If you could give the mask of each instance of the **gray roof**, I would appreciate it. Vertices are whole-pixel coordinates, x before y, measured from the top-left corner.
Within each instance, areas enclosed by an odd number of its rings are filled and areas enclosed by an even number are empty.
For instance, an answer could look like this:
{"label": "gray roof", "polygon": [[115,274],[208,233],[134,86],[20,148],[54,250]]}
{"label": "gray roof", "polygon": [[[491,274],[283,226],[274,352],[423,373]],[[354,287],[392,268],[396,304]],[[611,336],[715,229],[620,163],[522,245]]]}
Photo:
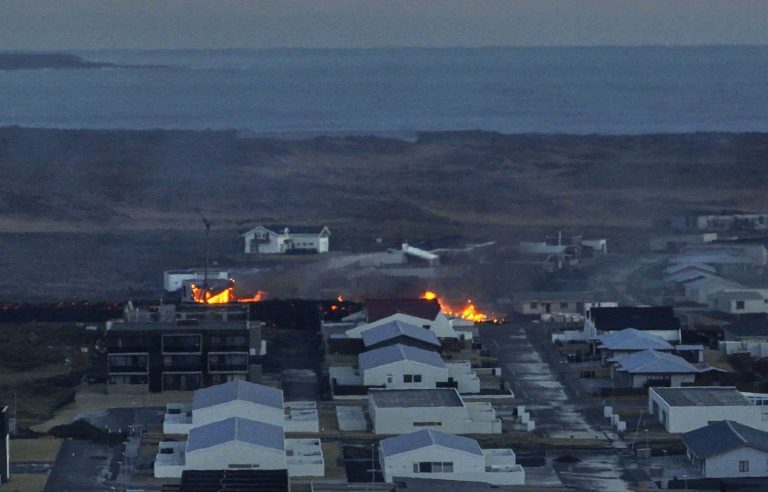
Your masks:
{"label": "gray roof", "polygon": [[734,387],[681,387],[677,388],[659,387],[654,387],[653,390],[667,403],[671,406],[685,407],[688,406],[747,406],[752,404],[745,396]]}
{"label": "gray roof", "polygon": [[[327,226],[315,225],[297,225],[275,224],[270,224],[268,225],[263,225],[255,226],[242,235],[244,235],[254,230],[261,227],[277,234],[282,234],[287,227],[289,234],[309,234],[318,235],[327,229]],[[330,234],[330,230],[328,228],[328,233]]]}
{"label": "gray roof", "polygon": [[435,445],[463,452],[470,454],[482,456],[482,450],[476,440],[465,437],[455,435],[433,430],[422,430],[385,439],[380,442],[380,447],[383,454],[386,457],[392,456]]}
{"label": "gray roof", "polygon": [[281,390],[271,387],[239,380],[217,385],[201,389],[195,391],[192,404],[193,410],[204,408],[236,400],[242,400],[274,408],[283,411],[283,393]]}
{"label": "gray roof", "polygon": [[600,348],[617,351],[626,350],[648,350],[652,349],[659,350],[672,350],[673,346],[660,337],[632,328],[628,328],[596,337],[596,340],[600,341]]}
{"label": "gray roof", "polygon": [[375,349],[364,352],[359,355],[359,365],[361,369],[365,370],[374,368],[400,361],[410,361],[439,368],[445,368],[445,364],[439,354],[435,352],[401,344],[396,344]]}
{"label": "gray roof", "polygon": [[439,407],[463,407],[464,403],[455,388],[440,388],[438,389],[418,389],[396,390],[373,390],[369,391],[369,398],[374,406],[381,408],[414,407],[418,408]]}
{"label": "gray roof", "polygon": [[411,324],[396,320],[371,328],[361,333],[363,342],[366,347],[380,343],[401,336],[405,336],[440,348],[440,343],[436,336],[431,330]]}
{"label": "gray roof", "polygon": [[187,320],[181,323],[173,322],[138,322],[128,321],[111,323],[110,332],[157,332],[161,333],[170,332],[181,332],[198,333],[203,331],[220,330],[246,330],[247,326],[244,320],[231,321],[205,320]]}
{"label": "gray roof", "polygon": [[230,418],[190,429],[187,444],[186,451],[190,452],[212,447],[233,441],[238,441],[256,446],[284,450],[284,435],[282,427],[239,417]]}
{"label": "gray roof", "polygon": [[613,359],[619,366],[619,370],[634,374],[659,373],[670,373],[674,374],[685,373],[697,373],[701,371],[681,357],[672,354],[650,350],[645,350]]}
{"label": "gray roof", "polygon": [[683,443],[699,458],[709,458],[745,446],[768,452],[768,433],[736,422],[726,420],[712,423],[684,434],[682,438]]}

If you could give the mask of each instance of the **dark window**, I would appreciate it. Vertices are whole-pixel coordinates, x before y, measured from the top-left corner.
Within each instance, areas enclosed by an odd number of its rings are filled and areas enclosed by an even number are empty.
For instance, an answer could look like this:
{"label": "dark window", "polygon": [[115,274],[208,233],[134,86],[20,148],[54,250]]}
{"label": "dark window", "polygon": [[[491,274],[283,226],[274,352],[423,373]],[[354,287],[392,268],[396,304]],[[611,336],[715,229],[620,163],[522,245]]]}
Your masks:
{"label": "dark window", "polygon": [[739,471],[742,472],[749,472],[749,461],[745,460],[741,460],[740,462],[739,460]]}
{"label": "dark window", "polygon": [[405,374],[404,376],[403,374],[403,382],[405,383],[409,383],[413,382],[413,376],[409,374]]}
{"label": "dark window", "polygon": [[413,375],[413,382],[418,383],[422,382],[422,375],[418,374],[417,375]]}
{"label": "dark window", "polygon": [[736,301],[736,308],[737,310],[741,310],[745,309],[745,302],[743,301]]}
{"label": "dark window", "polygon": [[432,463],[430,462],[420,462],[419,465],[419,472],[422,473],[431,473],[432,471]]}
{"label": "dark window", "polygon": [[560,308],[563,309],[567,309],[568,307],[568,303],[566,302],[561,302],[560,304]]}

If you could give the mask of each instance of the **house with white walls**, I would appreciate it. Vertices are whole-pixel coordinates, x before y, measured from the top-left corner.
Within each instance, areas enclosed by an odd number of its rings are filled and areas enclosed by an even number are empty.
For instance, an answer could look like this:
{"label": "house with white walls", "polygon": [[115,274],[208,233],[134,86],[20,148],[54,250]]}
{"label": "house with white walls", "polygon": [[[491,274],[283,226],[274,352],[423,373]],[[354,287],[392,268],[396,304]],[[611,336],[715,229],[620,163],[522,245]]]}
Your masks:
{"label": "house with white walls", "polygon": [[397,478],[405,477],[426,478],[444,480],[478,482],[494,485],[523,485],[525,481],[525,472],[522,466],[516,463],[516,455],[512,449],[482,449],[476,440],[435,430],[421,430],[410,433],[384,439],[379,444],[379,458],[383,477],[386,482],[392,482]]}
{"label": "house with white walls", "polygon": [[247,231],[241,235],[244,242],[244,254],[291,254],[314,253],[327,253],[329,249],[330,229],[326,226],[299,226],[277,225],[259,225]]}
{"label": "house with white walls", "polygon": [[369,403],[368,407],[375,434],[401,434],[426,429],[432,429],[457,434],[501,434],[501,422],[491,404],[487,402],[466,402],[453,387],[439,389],[403,390],[370,390],[368,397]]}
{"label": "house with white walls", "polygon": [[319,432],[319,419],[315,401],[295,402],[284,402],[282,390],[267,386],[238,380],[194,391],[192,404],[173,403],[167,404],[163,428],[164,434],[187,434],[192,428],[233,417],[241,417],[282,427],[287,432]]}
{"label": "house with white walls", "polygon": [[741,289],[716,292],[710,298],[710,304],[714,310],[734,315],[745,314],[755,314],[768,313],[768,289]]}
{"label": "house with white walls", "polygon": [[644,350],[608,360],[612,363],[611,370],[611,376],[619,385],[634,388],[642,388],[652,384],[676,387],[695,382],[696,375],[703,371],[681,357],[670,353],[653,350]]}
{"label": "house with white walls", "polygon": [[699,386],[687,387],[649,387],[649,411],[669,433],[683,433],[706,426],[710,421],[731,420],[761,430],[768,431],[768,406],[764,405],[766,399],[759,395],[748,395],[738,391],[735,387]]}
{"label": "house with white walls", "polygon": [[584,331],[588,338],[594,338],[598,336],[628,328],[633,328],[661,338],[669,342],[679,343],[681,338],[679,319],[675,316],[672,306],[617,306],[615,307],[591,307],[586,313],[584,325]]}
{"label": "house with white walls", "polygon": [[320,439],[285,439],[283,428],[280,426],[239,417],[232,417],[191,428],[185,441],[161,441],[158,446],[158,452],[154,464],[154,477],[159,478],[179,478],[185,470],[256,469],[263,470],[287,470],[290,477],[324,476],[324,463]]}
{"label": "house with white walls", "polygon": [[729,420],[711,422],[705,426],[685,433],[682,437],[682,441],[686,448],[686,454],[690,461],[699,471],[704,478],[756,478],[768,477],[768,432],[761,430]]}

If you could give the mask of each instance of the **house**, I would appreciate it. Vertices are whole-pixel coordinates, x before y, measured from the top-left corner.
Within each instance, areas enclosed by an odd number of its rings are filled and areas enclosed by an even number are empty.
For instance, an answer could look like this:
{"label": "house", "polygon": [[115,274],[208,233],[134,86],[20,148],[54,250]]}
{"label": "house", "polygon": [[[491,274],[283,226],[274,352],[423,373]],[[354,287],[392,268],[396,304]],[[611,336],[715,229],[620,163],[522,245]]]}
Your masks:
{"label": "house", "polygon": [[544,314],[575,314],[584,315],[588,306],[595,302],[596,296],[594,292],[575,292],[562,291],[558,292],[519,292],[512,294],[512,308],[517,312],[526,316],[534,316],[538,317]]}
{"label": "house", "polygon": [[362,338],[362,333],[376,327],[384,325],[393,322],[400,322],[427,329],[431,331],[440,340],[451,339],[458,340],[460,335],[467,339],[472,336],[463,332],[459,333],[454,328],[449,318],[443,312],[439,312],[432,318],[423,318],[404,313],[395,313],[383,318],[365,323],[360,323],[344,332],[345,336],[349,338]]}
{"label": "house", "polygon": [[669,433],[683,433],[706,426],[710,422],[722,420],[730,420],[762,430],[768,431],[768,406],[758,405],[734,387],[653,387],[649,388],[649,414],[654,415]]}
{"label": "house", "polygon": [[705,273],[716,274],[716,269],[712,266],[707,264],[701,263],[688,263],[685,262],[681,263],[673,263],[668,267],[664,269],[662,273],[666,276],[676,274],[688,270],[694,270]]}
{"label": "house", "polygon": [[419,430],[430,429],[456,434],[501,434],[501,421],[496,415],[494,408],[487,402],[465,402],[454,387],[435,389],[384,390],[371,390],[368,395],[370,416],[373,423],[374,434],[403,434]]}
{"label": "house", "polygon": [[718,239],[718,233],[700,233],[698,234],[685,234],[665,235],[652,238],[649,242],[649,247],[652,252],[662,252],[675,253],[679,252],[689,245],[702,244],[710,243]]}
{"label": "house", "polygon": [[384,439],[379,444],[379,461],[385,482],[394,482],[396,477],[417,477],[461,481],[480,482],[496,485],[523,485],[525,481],[525,473],[522,467],[516,463],[516,455],[512,449],[482,449],[475,440],[465,437],[434,430],[422,430]]}
{"label": "house", "polygon": [[717,292],[711,296],[710,303],[715,310],[731,314],[745,314],[768,313],[768,290],[764,289],[742,289]]}
{"label": "house", "polygon": [[659,337],[670,342],[680,342],[680,322],[675,316],[671,306],[645,307],[619,306],[621,307],[594,307],[589,309],[586,314],[584,330],[591,338],[608,333],[629,328],[634,328]]}
{"label": "house", "polygon": [[358,358],[358,369],[346,366],[333,366],[329,368],[329,375],[334,393],[347,393],[344,386],[372,388],[401,389],[454,387],[461,393],[480,393],[480,379],[467,361],[445,363],[439,354],[433,350],[427,350],[403,344],[394,344],[361,353]]}
{"label": "house", "polygon": [[690,301],[700,304],[709,306],[712,298],[716,293],[726,291],[744,289],[742,285],[717,276],[706,275],[698,278],[693,279],[683,283],[685,298]]}
{"label": "house", "polygon": [[668,353],[651,350],[644,350],[609,360],[614,364],[611,369],[612,377],[620,380],[624,386],[635,388],[642,388],[651,385],[678,387],[686,383],[695,383],[696,375],[702,371],[681,357]]}
{"label": "house", "polygon": [[441,345],[436,335],[431,330],[415,325],[396,320],[381,324],[361,333],[362,339],[364,347],[368,350],[380,348],[391,345],[397,344],[406,345],[427,350],[439,350]]}
{"label": "house", "polygon": [[685,247],[682,254],[678,256],[675,261],[695,262],[718,265],[765,266],[768,261],[768,251],[763,244],[755,243],[713,242],[708,244],[690,245]]}
{"label": "house", "polygon": [[256,469],[263,470],[287,470],[290,477],[303,476],[324,476],[324,464],[321,445],[318,439],[285,439],[283,427],[239,417],[231,417],[226,419],[191,428],[185,441],[160,441],[154,465],[154,477],[159,478],[179,478],[185,470]]}
{"label": "house", "polygon": [[164,434],[187,434],[191,428],[233,417],[242,417],[284,427],[286,432],[319,432],[318,414],[315,402],[284,402],[282,390],[275,388],[243,381],[233,381],[195,391],[191,404],[171,403],[167,405],[163,428]]}
{"label": "house", "polygon": [[5,483],[9,480],[10,476],[10,422],[7,405],[0,404],[0,439],[2,439],[2,444],[0,444],[0,484]]}
{"label": "house", "polygon": [[211,281],[217,280],[227,282],[230,278],[230,274],[226,271],[212,270],[206,271],[202,269],[182,269],[178,270],[170,270],[164,271],[163,278],[164,290],[167,292],[175,292],[179,290],[186,284],[193,281],[198,283],[199,286],[206,277]]}
{"label": "house", "polygon": [[257,381],[260,377],[261,329],[263,323],[252,321],[224,321],[187,319],[168,322],[132,322],[128,321],[108,322],[105,338],[107,356],[108,390],[112,392],[131,392],[190,391],[213,385],[235,380]]}
{"label": "house", "polygon": [[697,214],[685,216],[673,217],[670,221],[670,228],[680,230],[719,231],[728,231],[734,229],[759,230],[765,230],[768,225],[768,214],[760,213],[740,213]]}
{"label": "house", "polygon": [[687,450],[687,455],[692,464],[698,468],[702,476],[706,478],[723,478],[768,477],[768,432],[761,430],[730,420],[724,420],[710,423],[703,427],[685,433],[682,437],[682,441]]}
{"label": "house", "polygon": [[711,276],[716,276],[716,271],[714,267],[703,264],[696,264],[678,263],[671,266],[663,271],[663,280],[666,282],[677,283],[677,284],[693,280],[697,278]]}
{"label": "house", "polygon": [[719,342],[719,350],[727,354],[740,353],[747,353],[756,358],[763,358],[768,357],[768,318],[764,317],[748,317],[726,325],[723,328],[724,341]]}
{"label": "house", "polygon": [[646,350],[655,350],[661,352],[671,352],[674,348],[669,342],[658,336],[633,328],[627,328],[622,330],[611,332],[594,338],[593,352],[598,352],[601,354],[603,363],[609,359],[615,359],[633,353]]}
{"label": "house", "polygon": [[327,226],[315,226],[259,225],[242,234],[244,242],[244,253],[249,254],[290,254],[313,253],[327,253],[329,249],[329,240],[331,233]]}

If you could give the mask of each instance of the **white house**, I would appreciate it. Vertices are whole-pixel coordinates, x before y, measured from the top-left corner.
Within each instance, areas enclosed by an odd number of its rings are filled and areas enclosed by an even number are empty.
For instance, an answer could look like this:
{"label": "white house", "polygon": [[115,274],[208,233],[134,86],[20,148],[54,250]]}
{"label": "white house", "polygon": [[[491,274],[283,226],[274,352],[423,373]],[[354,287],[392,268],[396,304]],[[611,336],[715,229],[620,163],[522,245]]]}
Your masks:
{"label": "white house", "polygon": [[234,417],[240,417],[283,427],[286,432],[319,432],[319,420],[315,402],[298,402],[284,403],[282,390],[271,387],[239,380],[200,389],[194,392],[192,404],[176,404],[172,403],[167,406],[163,429],[165,434],[186,434],[193,428]]}
{"label": "white house", "polygon": [[649,413],[655,416],[669,433],[683,433],[706,426],[710,422],[722,420],[732,420],[741,424],[768,431],[768,406],[757,405],[734,387],[679,387],[675,388],[661,387],[651,387],[649,391]]}
{"label": "white house", "polygon": [[614,364],[611,368],[612,377],[621,381],[627,386],[634,388],[642,388],[650,384],[660,384],[678,387],[686,383],[693,383],[700,370],[681,357],[669,353],[652,350],[644,350],[609,360]]}
{"label": "white house", "polygon": [[595,346],[595,351],[600,353],[604,362],[610,359],[615,359],[629,354],[646,350],[651,350],[671,352],[675,349],[669,342],[658,336],[638,330],[634,328],[628,328],[608,333],[594,338]]}
{"label": "white house", "polygon": [[725,279],[721,277],[716,276],[706,275],[683,283],[685,291],[685,296],[688,300],[699,304],[710,305],[712,296],[717,293],[732,290],[745,289],[742,285]]}
{"label": "white house", "polygon": [[[363,332],[375,327],[388,323],[397,321],[419,327],[426,328],[432,331],[438,339],[459,339],[459,334],[453,327],[449,318],[443,312],[438,312],[433,319],[421,318],[403,313],[396,313],[372,322],[362,323],[349,329],[345,332],[348,338],[361,338]],[[462,331],[462,333],[467,340],[467,335]]]}
{"label": "white house", "polygon": [[419,430],[430,429],[456,434],[501,434],[501,421],[496,415],[494,408],[487,402],[465,402],[456,390],[452,388],[436,389],[404,390],[370,390],[369,395],[369,410],[375,434],[403,434]]}
{"label": "white house", "polygon": [[258,226],[242,234],[244,242],[244,253],[249,254],[255,253],[266,254],[282,254],[315,252],[320,253],[327,253],[329,249],[329,240],[331,233],[327,226],[310,227],[306,226],[267,225],[269,226]]}
{"label": "white house", "polygon": [[[174,292],[180,289],[189,281],[204,281],[206,273],[203,269],[182,269],[180,270],[169,270],[164,272],[164,290],[168,292]],[[216,270],[209,270],[207,273],[209,280],[227,281],[230,277],[229,272]]]}
{"label": "white house", "polygon": [[768,357],[768,320],[761,318],[755,318],[749,317],[723,327],[724,340],[719,342],[719,350],[727,354],[738,353],[747,353],[751,356],[757,358],[763,358]]}
{"label": "white house", "polygon": [[258,469],[263,470],[288,470],[289,476],[324,476],[324,463],[320,441],[316,439],[285,439],[283,428],[279,426],[238,417],[234,417],[190,429],[186,441],[160,441],[154,467],[154,477],[159,478],[178,478],[186,470]]}
{"label": "white house", "polygon": [[674,314],[673,308],[669,306],[612,306],[608,307],[596,306],[587,310],[584,323],[584,332],[587,338],[594,338],[600,335],[631,328],[657,336],[669,342],[679,343],[681,338],[679,319]]}
{"label": "white house", "polygon": [[516,463],[516,455],[512,449],[481,449],[477,441],[469,438],[432,430],[422,430],[415,432],[385,439],[379,443],[379,458],[383,477],[386,482],[393,482],[396,477],[409,477],[464,481],[481,482],[493,485],[522,485],[526,482],[524,469]]}
{"label": "white house", "polygon": [[740,290],[732,290],[717,292],[710,297],[710,303],[715,310],[731,314],[747,314],[768,313],[768,290],[762,289],[742,289]]}
{"label": "white house", "polygon": [[682,440],[687,449],[687,455],[693,465],[698,468],[704,478],[743,478],[768,477],[768,432],[728,420],[711,423],[703,427],[688,432],[682,436]]}
{"label": "white house", "polygon": [[392,321],[382,324],[378,324],[370,329],[363,331],[361,335],[365,348],[369,350],[399,343],[429,350],[439,350],[441,346],[440,342],[432,330],[399,321]]}

